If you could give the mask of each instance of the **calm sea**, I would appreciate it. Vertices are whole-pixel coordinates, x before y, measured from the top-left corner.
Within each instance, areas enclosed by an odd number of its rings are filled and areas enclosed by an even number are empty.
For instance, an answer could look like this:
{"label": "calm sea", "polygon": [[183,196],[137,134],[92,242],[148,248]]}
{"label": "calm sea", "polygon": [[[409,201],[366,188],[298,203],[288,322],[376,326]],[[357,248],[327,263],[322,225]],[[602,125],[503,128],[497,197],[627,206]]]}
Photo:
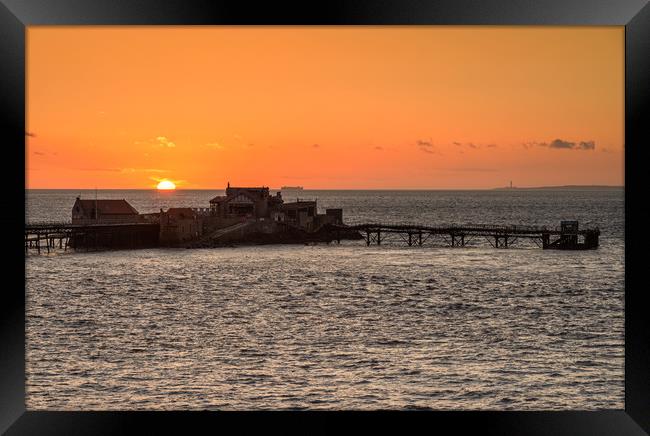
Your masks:
{"label": "calm sea", "polygon": [[[86,253],[57,252],[26,257],[27,339],[27,408],[36,410],[219,409],[529,409],[624,409],[624,194],[622,190],[568,191],[304,191],[284,198],[318,199],[319,209],[343,207],[345,222],[381,221],[386,222],[521,224],[558,225],[561,219],[578,219],[581,225],[601,228],[600,249],[581,252],[543,250],[527,243],[511,249],[494,249],[485,241],[466,248],[408,247],[397,239],[383,245],[366,247],[364,241],[350,241],[337,245],[278,245],[209,249],[156,249]],[[142,213],[175,206],[207,207],[209,199],[224,191],[98,191],[98,198],[124,198]],[[75,197],[94,198],[94,191],[27,191],[26,221],[69,221]]]}

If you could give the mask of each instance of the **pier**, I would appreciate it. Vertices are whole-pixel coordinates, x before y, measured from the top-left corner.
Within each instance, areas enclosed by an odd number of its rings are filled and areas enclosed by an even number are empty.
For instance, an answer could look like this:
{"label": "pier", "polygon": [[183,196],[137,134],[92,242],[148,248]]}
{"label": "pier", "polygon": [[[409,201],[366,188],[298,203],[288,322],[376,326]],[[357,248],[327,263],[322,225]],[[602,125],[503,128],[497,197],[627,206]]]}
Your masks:
{"label": "pier", "polygon": [[[439,245],[453,247],[465,247],[473,241],[483,242],[494,248],[505,249],[516,246],[520,240],[530,240],[542,249],[577,250],[594,249],[598,248],[600,231],[597,227],[579,230],[577,221],[563,221],[559,227],[512,225],[508,226],[490,225],[441,225],[437,226],[399,223],[366,223],[350,225],[328,225],[323,240],[356,239],[348,236],[356,231],[363,238],[367,246],[378,245],[389,241],[402,243],[408,246]],[[38,254],[60,248],[65,251],[69,248],[86,251],[104,249],[131,249],[155,247],[160,246],[160,224],[154,223],[71,224],[67,223],[42,223],[25,225],[25,254],[34,249]],[[227,228],[219,231],[231,230]]]}
{"label": "pier", "polygon": [[206,248],[228,244],[260,244],[328,242],[346,240],[364,240],[367,246],[396,240],[409,246],[438,245],[457,247],[475,246],[477,241],[486,242],[495,249],[515,247],[521,239],[531,241],[542,249],[576,250],[595,249],[599,246],[600,229],[596,228],[579,229],[579,221],[571,220],[560,221],[560,226],[553,228],[542,226],[465,224],[461,225],[433,225],[406,223],[366,223],[344,224],[342,208],[326,209],[326,214],[318,214],[316,200],[285,203],[280,195],[270,196],[267,187],[237,188],[227,186],[226,195],[212,198],[210,208],[171,208],[154,213],[139,214],[126,200],[81,200],[78,196],[73,207],[72,222],[28,223],[25,228],[25,255],[34,249],[38,254],[56,249],[68,250],[133,249],[165,246]]}
{"label": "pier", "polygon": [[159,224],[143,223],[78,224],[64,223],[39,223],[37,224],[26,224],[25,229],[25,251],[26,255],[30,250],[36,250],[39,254],[43,251],[49,252],[57,248],[66,251],[70,248],[86,251],[104,249],[145,248],[159,246]]}
{"label": "pier", "polygon": [[367,247],[373,244],[380,245],[387,240],[387,236],[391,235],[398,240],[409,246],[421,246],[435,241],[451,247],[464,247],[471,241],[475,240],[484,241],[494,248],[507,248],[515,246],[519,240],[531,240],[539,247],[545,249],[575,250],[596,249],[599,245],[600,230],[596,228],[578,230],[578,221],[562,221],[560,226],[556,228],[550,228],[543,226],[535,226],[513,225],[509,226],[489,225],[453,225],[433,226],[413,224],[385,223],[368,223],[345,226],[346,229],[358,231],[364,235]]}

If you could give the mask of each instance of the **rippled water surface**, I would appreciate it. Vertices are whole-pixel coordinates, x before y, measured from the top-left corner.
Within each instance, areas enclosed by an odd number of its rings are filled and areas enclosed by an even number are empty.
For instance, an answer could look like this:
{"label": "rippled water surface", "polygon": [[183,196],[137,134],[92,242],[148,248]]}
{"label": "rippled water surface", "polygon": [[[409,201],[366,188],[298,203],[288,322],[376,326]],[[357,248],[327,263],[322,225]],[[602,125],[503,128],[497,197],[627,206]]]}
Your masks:
{"label": "rippled water surface", "polygon": [[[581,225],[598,225],[602,233],[599,250],[580,252],[542,250],[528,244],[502,251],[480,242],[469,248],[406,247],[398,239],[379,247],[353,241],[331,246],[280,245],[194,250],[170,249],[31,255],[26,259],[27,315],[27,408],[32,409],[274,409],[279,408],[374,409],[378,408],[487,409],[623,409],[624,308],[623,191],[433,192],[306,191],[300,196],[318,199],[320,207],[344,207],[344,220],[536,224],[557,225],[561,219],[579,218]],[[100,191],[99,197],[127,198],[142,213],[173,205],[205,206],[216,191],[181,191],[164,196],[150,191]],[[29,191],[26,207],[28,221],[68,219],[76,191]]]}

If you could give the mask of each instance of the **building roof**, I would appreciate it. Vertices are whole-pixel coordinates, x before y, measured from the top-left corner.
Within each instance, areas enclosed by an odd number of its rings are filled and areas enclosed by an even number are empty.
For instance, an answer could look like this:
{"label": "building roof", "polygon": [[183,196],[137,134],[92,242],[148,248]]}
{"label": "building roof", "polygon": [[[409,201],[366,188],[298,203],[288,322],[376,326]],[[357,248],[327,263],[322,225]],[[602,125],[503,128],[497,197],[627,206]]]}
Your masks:
{"label": "building roof", "polygon": [[227,190],[239,190],[258,191],[268,191],[269,189],[269,187],[261,186],[263,187],[233,187],[229,186],[228,185]]}
{"label": "building roof", "polygon": [[86,213],[91,213],[97,206],[98,214],[101,215],[138,215],[138,213],[126,200],[100,199],[96,200],[92,199],[84,199],[76,198],[75,207],[78,206]]}
{"label": "building roof", "polygon": [[210,200],[210,203],[217,203],[221,202],[226,201],[228,197],[224,196],[217,196]]}
{"label": "building roof", "polygon": [[269,188],[267,187],[228,187],[226,190],[226,196],[230,198],[241,194],[245,194],[252,198],[262,199],[270,195]]}
{"label": "building roof", "polygon": [[252,200],[259,199],[263,199],[269,195],[269,187],[232,187],[228,186],[226,190],[226,196],[217,196],[210,200],[210,203],[217,203],[229,201],[235,197],[239,195],[246,195]]}

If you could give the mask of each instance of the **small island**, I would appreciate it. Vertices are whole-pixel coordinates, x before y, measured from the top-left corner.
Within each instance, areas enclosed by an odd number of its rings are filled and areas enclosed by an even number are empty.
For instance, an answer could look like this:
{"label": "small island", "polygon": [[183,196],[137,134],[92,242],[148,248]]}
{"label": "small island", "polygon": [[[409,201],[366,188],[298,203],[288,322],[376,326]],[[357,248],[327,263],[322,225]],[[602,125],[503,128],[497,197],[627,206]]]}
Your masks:
{"label": "small island", "polygon": [[92,238],[86,238],[86,233],[76,233],[77,237],[70,238],[69,245],[77,248],[94,245],[118,248],[130,243],[133,248],[152,246],[199,248],[230,246],[237,244],[268,244],[328,242],[363,238],[359,232],[347,229],[343,221],[343,211],[339,208],[328,208],[323,215],[318,213],[317,199],[298,199],[292,202],[284,202],[281,192],[271,195],[269,187],[231,187],[229,182],[224,195],[212,198],[209,202],[209,207],[193,207],[171,208],[153,213],[140,213],[124,199],[82,199],[78,196],[72,208],[72,225],[99,226],[113,225],[110,233],[102,234],[94,232]]}

